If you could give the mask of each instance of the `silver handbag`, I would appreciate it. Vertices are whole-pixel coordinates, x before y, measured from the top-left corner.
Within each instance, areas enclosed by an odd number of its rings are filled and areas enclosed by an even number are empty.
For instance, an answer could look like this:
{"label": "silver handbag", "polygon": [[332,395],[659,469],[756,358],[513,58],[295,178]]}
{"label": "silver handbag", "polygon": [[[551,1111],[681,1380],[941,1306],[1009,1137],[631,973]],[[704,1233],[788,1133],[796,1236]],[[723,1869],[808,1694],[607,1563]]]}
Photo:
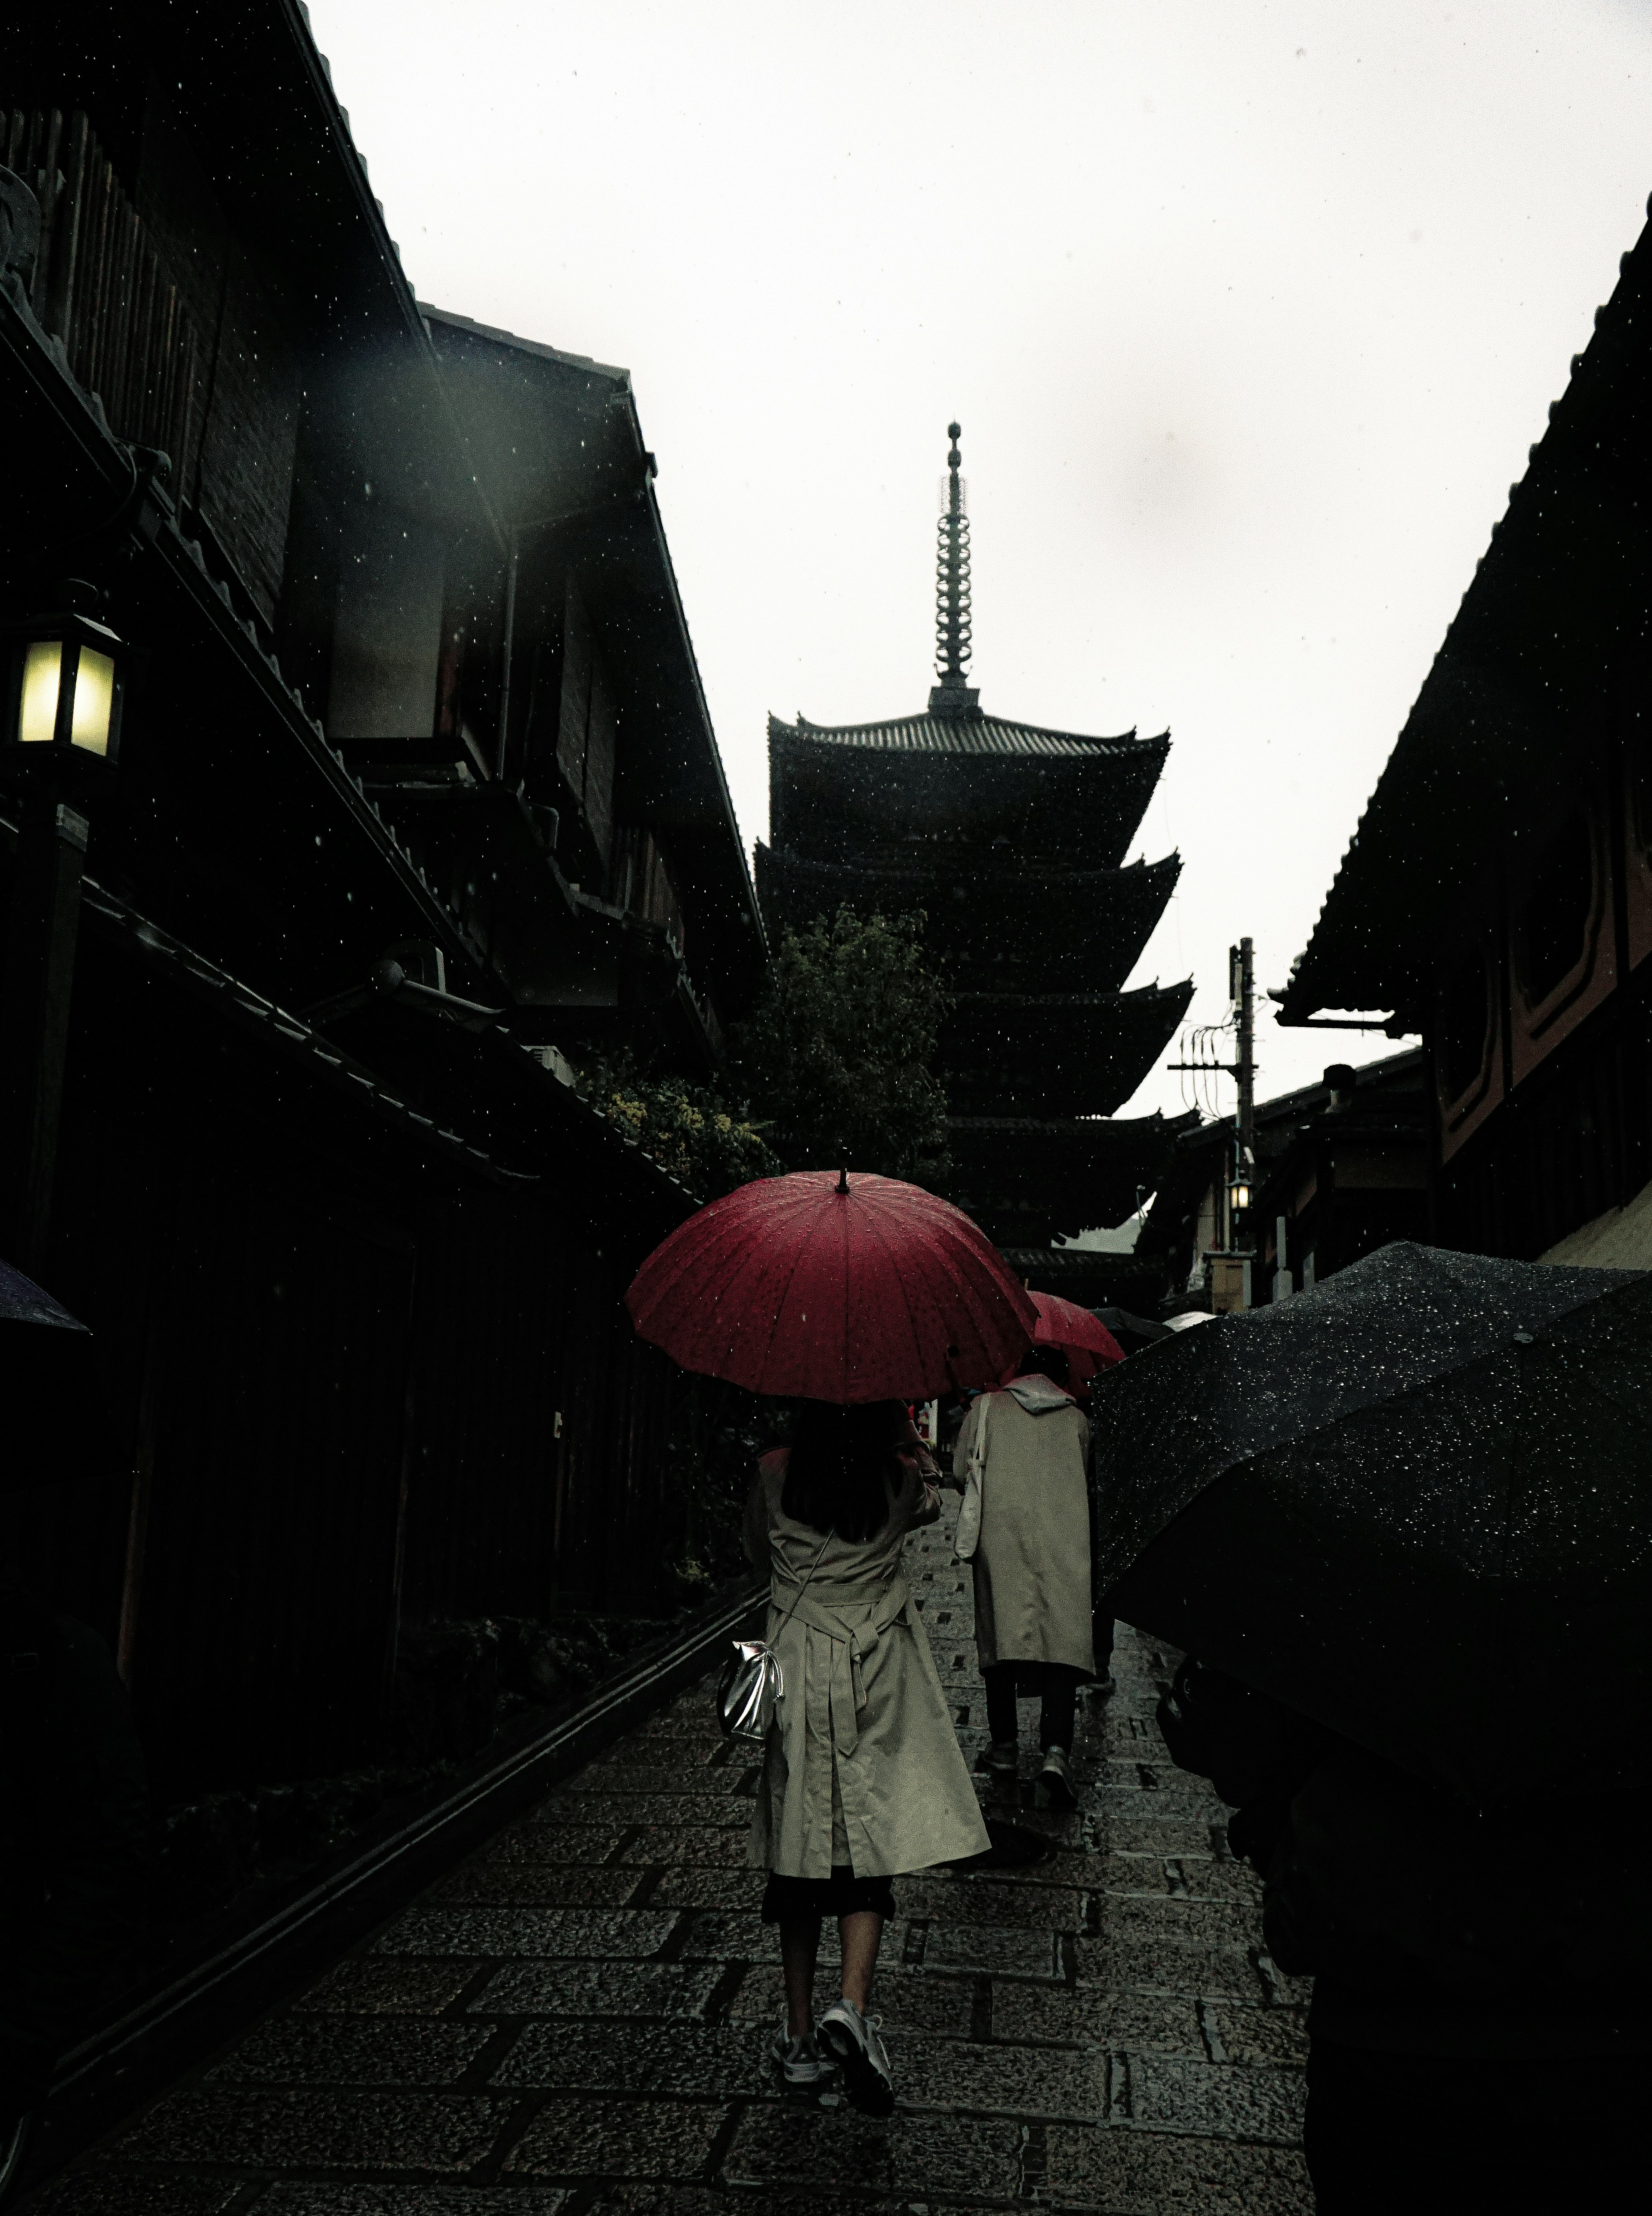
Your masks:
{"label": "silver handbag", "polygon": [[[778,1700],[784,1692],[784,1671],[773,1645],[764,1640],[736,1640],[720,1676],[716,1697],[717,1717],[724,1737],[758,1746],[766,1743]],[[784,1630],[821,1560],[832,1534],[829,1531],[774,1635]]]}

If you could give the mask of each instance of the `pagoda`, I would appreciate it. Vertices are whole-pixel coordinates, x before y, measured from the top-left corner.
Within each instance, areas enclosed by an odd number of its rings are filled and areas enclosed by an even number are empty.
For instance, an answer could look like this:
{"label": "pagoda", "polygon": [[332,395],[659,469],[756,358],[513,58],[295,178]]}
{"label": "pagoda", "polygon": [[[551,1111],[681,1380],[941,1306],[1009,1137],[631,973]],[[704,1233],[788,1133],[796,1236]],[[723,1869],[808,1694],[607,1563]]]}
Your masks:
{"label": "pagoda", "polygon": [[1168,755],[1168,736],[1087,736],[1013,722],[984,712],[965,674],[971,657],[970,543],[958,423],[953,423],[938,552],[936,676],[925,713],[866,724],[826,726],[770,718],[770,843],[756,849],[758,894],[771,931],[801,927],[846,904],[860,914],[924,912],[927,943],[956,1001],[941,1037],[940,1071],[948,1095],[952,1196],[1005,1248],[1048,1248],[1053,1237],[1120,1222],[1157,1183],[1180,1122],[1115,1117],[1174,1036],[1191,1000],[1193,983],[1123,988],[1180,876],[1180,857],[1124,865]]}

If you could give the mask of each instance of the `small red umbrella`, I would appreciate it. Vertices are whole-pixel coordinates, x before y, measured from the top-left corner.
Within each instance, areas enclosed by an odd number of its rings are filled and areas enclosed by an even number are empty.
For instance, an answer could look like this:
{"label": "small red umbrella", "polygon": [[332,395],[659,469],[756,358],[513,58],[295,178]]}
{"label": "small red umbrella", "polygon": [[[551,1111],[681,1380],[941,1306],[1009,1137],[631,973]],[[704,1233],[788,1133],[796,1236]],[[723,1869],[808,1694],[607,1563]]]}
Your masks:
{"label": "small red umbrella", "polygon": [[848,1172],[803,1172],[756,1181],[708,1204],[668,1237],[643,1264],[626,1296],[636,1328],[685,1369],[717,1376],[764,1395],[808,1397],[848,1405],[888,1398],[915,1399],[990,1380],[1030,1340],[1037,1310],[979,1228],[959,1210],[910,1183]]}
{"label": "small red umbrella", "polygon": [[1084,1385],[1100,1369],[1124,1360],[1123,1349],[1092,1312],[1063,1297],[1028,1289],[1028,1296],[1039,1314],[1032,1344],[1057,1345],[1068,1354],[1072,1385]]}

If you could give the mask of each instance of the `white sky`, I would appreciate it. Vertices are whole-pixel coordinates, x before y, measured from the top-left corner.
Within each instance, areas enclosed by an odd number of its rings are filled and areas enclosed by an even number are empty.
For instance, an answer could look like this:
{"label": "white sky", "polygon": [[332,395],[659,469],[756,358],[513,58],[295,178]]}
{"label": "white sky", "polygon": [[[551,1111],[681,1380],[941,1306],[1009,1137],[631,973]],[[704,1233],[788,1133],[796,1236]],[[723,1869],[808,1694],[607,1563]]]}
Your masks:
{"label": "white sky", "polygon": [[[1172,730],[1171,760],[1136,850],[1182,852],[1183,884],[1133,980],[1197,978],[1196,1021],[1224,1017],[1228,944],[1250,931],[1261,986],[1283,982],[1489,534],[1641,226],[1652,172],[1652,0],[1020,0],[1014,6],[959,0],[614,0],[526,7],[500,0],[314,0],[314,28],[419,294],[478,319],[631,369],[701,668],[747,841],[767,827],[766,712],[839,723],[914,712],[931,684],[935,497],[950,416],[961,418],[975,547],[975,680],[991,711],[1078,731]],[[1378,1034],[1280,1031],[1267,1018],[1258,1035],[1263,1095],[1393,1048]],[[1184,1080],[1159,1069],[1131,1106],[1179,1108]]]}

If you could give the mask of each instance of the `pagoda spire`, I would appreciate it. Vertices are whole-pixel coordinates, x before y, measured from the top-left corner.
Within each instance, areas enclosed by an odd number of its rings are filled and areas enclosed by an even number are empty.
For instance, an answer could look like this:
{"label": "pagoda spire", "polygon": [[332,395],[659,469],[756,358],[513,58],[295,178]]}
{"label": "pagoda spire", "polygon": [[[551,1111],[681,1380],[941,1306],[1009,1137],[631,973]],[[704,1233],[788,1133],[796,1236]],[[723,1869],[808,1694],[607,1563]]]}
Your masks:
{"label": "pagoda spire", "polygon": [[948,476],[942,487],[942,508],[938,527],[936,609],[936,674],[940,681],[930,691],[929,713],[979,718],[978,690],[965,684],[966,668],[971,657],[971,574],[970,527],[966,512],[966,486],[961,475],[960,424],[954,421],[949,426]]}

